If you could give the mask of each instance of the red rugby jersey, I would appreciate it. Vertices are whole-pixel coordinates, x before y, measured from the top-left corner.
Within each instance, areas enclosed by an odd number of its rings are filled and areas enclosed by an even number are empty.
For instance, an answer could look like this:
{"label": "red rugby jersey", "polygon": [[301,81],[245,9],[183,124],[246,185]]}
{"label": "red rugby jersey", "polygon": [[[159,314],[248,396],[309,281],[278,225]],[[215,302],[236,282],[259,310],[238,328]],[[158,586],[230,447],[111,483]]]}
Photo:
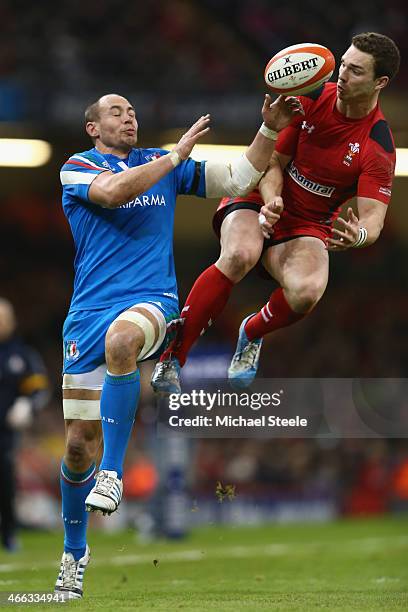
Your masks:
{"label": "red rugby jersey", "polygon": [[358,119],[350,119],[341,114],[336,108],[336,83],[327,83],[322,89],[308,97],[301,97],[306,115],[297,117],[290,126],[280,132],[276,145],[276,150],[281,153],[293,157],[285,170],[282,196],[285,208],[298,217],[323,224],[331,225],[339,213],[342,204],[355,195],[374,199],[389,204],[395,167],[395,148],[391,132],[378,105],[368,116]]}

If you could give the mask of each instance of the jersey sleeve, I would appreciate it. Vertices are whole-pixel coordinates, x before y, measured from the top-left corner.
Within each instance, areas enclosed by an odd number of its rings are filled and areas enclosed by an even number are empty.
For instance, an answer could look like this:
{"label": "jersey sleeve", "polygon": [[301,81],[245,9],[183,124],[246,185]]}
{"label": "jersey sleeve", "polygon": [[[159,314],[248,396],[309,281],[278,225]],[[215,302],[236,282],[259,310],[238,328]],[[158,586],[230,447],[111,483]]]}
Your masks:
{"label": "jersey sleeve", "polygon": [[388,149],[388,151],[375,142],[369,140],[369,143],[367,147],[367,151],[363,158],[362,165],[362,171],[358,179],[357,196],[378,200],[386,204],[390,203],[393,179],[395,170],[396,156],[394,147]]}
{"label": "jersey sleeve", "polygon": [[301,125],[297,120],[296,123],[294,122],[290,125],[279,132],[278,138],[275,145],[275,151],[282,154],[293,158],[295,154],[297,146]]}
{"label": "jersey sleeve", "polygon": [[87,202],[90,201],[88,196],[89,188],[94,179],[102,172],[110,170],[97,161],[90,160],[90,159],[81,155],[72,155],[62,167],[60,173],[60,178],[64,191],[75,198],[79,198]]}
{"label": "jersey sleeve", "polygon": [[205,182],[205,161],[196,161],[191,158],[189,158],[180,163],[175,169],[177,180],[177,194],[194,195],[201,197],[206,197]]}

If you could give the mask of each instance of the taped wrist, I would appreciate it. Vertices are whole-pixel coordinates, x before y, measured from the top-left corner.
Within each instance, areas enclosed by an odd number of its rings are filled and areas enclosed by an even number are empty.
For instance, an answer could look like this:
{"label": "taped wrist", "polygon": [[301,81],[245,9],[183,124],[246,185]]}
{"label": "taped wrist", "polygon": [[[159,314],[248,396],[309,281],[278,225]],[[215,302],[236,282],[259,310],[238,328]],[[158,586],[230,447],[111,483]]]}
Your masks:
{"label": "taped wrist", "polygon": [[263,122],[259,130],[259,131],[262,135],[271,140],[276,141],[278,137],[278,133],[276,131],[269,128],[264,124]]}
{"label": "taped wrist", "polygon": [[177,167],[181,162],[182,161],[180,156],[177,151],[173,150],[168,153],[168,154],[168,155],[173,165],[173,167]]}
{"label": "taped wrist", "polygon": [[352,246],[354,247],[352,248],[359,248],[363,246],[367,240],[367,236],[368,234],[366,228],[360,226],[359,231],[359,235],[356,241]]}

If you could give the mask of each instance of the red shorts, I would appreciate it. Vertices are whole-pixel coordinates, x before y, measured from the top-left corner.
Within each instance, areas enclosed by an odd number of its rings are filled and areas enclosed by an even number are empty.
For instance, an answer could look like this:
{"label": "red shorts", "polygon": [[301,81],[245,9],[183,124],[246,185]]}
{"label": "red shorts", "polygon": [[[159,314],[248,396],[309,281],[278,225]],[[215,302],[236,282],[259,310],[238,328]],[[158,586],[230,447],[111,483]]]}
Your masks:
{"label": "red shorts", "polygon": [[[326,222],[322,222],[306,219],[285,208],[276,224],[273,226],[274,232],[270,239],[265,241],[266,247],[298,237],[303,236],[310,236],[318,238],[324,242],[332,235],[332,221]],[[236,210],[247,209],[258,212],[263,204],[260,194],[255,192],[243,198],[223,198],[220,203],[213,218],[213,228],[218,237],[220,237],[221,226],[224,219],[228,214]]]}

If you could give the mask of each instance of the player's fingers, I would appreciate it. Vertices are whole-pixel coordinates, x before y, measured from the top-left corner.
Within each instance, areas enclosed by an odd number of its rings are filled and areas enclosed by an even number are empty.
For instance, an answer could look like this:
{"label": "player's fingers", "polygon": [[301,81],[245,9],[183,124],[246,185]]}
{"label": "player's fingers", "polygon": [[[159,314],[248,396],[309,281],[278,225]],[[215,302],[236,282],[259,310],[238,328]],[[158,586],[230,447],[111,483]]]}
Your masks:
{"label": "player's fingers", "polygon": [[266,218],[261,212],[258,216],[258,221],[262,229],[268,232],[272,230],[272,226]]}
{"label": "player's fingers", "polygon": [[290,96],[285,98],[285,102],[292,112],[304,114],[304,111],[303,106],[299,98],[298,98],[294,96]]}
{"label": "player's fingers", "polygon": [[210,116],[208,113],[207,115],[201,116],[189,129],[186,133],[187,134],[194,133],[202,128],[202,126],[207,126],[210,121]]}
{"label": "player's fingers", "polygon": [[195,140],[200,138],[209,132],[211,128],[209,126],[205,128],[194,134],[193,139],[194,137],[194,141]]}
{"label": "player's fingers", "polygon": [[340,216],[337,220],[343,227],[343,228],[347,230],[352,231],[352,226],[351,226],[349,221],[347,221],[341,217]]}
{"label": "player's fingers", "polygon": [[261,209],[261,212],[266,215],[272,214],[276,214],[280,215],[283,209],[283,202],[269,202],[271,203],[264,204]]}
{"label": "player's fingers", "polygon": [[284,107],[285,105],[285,98],[283,95],[279,95],[273,102],[273,106],[280,106]]}
{"label": "player's fingers", "polygon": [[336,228],[333,228],[332,230],[333,234],[334,234],[340,238],[344,239],[346,241],[350,241],[351,237],[347,234]]}
{"label": "player's fingers", "polygon": [[328,251],[329,250],[334,250],[338,251],[340,250],[344,250],[349,247],[346,246],[342,240],[337,240],[332,238],[328,238],[326,242]]}
{"label": "player's fingers", "polygon": [[279,213],[274,210],[270,208],[262,207],[261,209],[261,213],[264,214],[267,219],[269,218],[274,219],[279,219],[280,215]]}
{"label": "player's fingers", "polygon": [[272,103],[272,99],[270,95],[269,94],[265,94],[265,96],[262,109],[262,113],[267,112],[270,107]]}
{"label": "player's fingers", "polygon": [[266,221],[262,224],[262,228],[268,231],[271,231],[273,227],[273,225],[267,221]]}
{"label": "player's fingers", "polygon": [[355,214],[352,208],[350,206],[347,211],[349,219],[354,223],[358,223],[359,219],[358,218]]}
{"label": "player's fingers", "polygon": [[282,198],[281,197],[277,197],[279,198],[276,198],[273,204],[273,211],[279,214],[283,211],[283,207],[284,207]]}

